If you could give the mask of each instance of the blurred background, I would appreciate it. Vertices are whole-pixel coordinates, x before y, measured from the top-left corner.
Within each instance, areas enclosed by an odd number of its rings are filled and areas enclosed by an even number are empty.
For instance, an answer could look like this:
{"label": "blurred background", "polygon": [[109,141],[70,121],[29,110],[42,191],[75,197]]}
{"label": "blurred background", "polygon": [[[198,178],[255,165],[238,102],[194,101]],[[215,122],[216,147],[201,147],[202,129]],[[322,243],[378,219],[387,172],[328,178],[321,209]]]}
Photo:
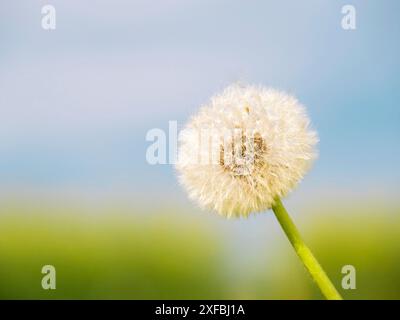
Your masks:
{"label": "blurred background", "polygon": [[[302,266],[271,212],[239,220],[226,220],[212,213],[200,211],[190,202],[176,180],[173,165],[148,165],[145,150],[152,144],[145,139],[148,130],[158,127],[168,132],[168,121],[178,120],[178,128],[212,95],[233,82],[262,84],[290,92],[306,105],[314,127],[320,135],[319,158],[306,178],[284,202],[304,237],[346,299],[400,299],[400,206],[399,195],[400,79],[400,4],[397,0],[371,1],[336,1],[306,0],[254,1],[168,0],[158,1],[6,0],[0,2],[0,299],[115,299],[322,299],[320,293]],[[57,290],[43,290],[41,268],[48,264],[56,266]],[[341,290],[343,265],[353,265],[357,272],[356,290]],[[347,4],[356,7],[356,31],[341,28],[342,7]],[[56,30],[44,30],[41,25],[43,5],[52,4],[56,10]]]}

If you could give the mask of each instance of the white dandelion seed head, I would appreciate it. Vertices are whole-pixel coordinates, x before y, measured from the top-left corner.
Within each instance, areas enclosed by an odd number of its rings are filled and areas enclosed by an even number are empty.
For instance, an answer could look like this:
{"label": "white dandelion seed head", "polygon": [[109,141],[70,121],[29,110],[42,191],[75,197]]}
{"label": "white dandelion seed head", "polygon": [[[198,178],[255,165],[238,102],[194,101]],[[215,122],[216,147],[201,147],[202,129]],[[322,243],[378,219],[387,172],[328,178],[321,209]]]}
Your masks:
{"label": "white dandelion seed head", "polygon": [[177,169],[180,181],[187,190],[190,198],[197,202],[202,208],[213,210],[228,217],[243,216],[270,209],[277,197],[284,197],[293,189],[306,173],[316,156],[315,146],[318,141],[317,134],[309,128],[309,120],[302,105],[293,97],[285,93],[264,87],[231,85],[220,94],[212,97],[210,102],[201,108],[180,133]]}

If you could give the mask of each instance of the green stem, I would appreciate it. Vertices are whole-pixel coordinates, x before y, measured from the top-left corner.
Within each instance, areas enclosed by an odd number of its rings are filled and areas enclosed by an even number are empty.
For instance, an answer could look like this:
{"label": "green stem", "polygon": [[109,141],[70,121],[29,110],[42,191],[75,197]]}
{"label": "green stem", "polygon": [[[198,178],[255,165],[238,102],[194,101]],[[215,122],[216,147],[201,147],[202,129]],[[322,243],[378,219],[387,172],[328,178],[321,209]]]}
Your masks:
{"label": "green stem", "polygon": [[330,300],[342,300],[342,298],[310,250],[304,242],[299,232],[279,198],[278,198],[272,208],[280,224],[287,236],[294,249],[313,279],[316,283],[325,297]]}

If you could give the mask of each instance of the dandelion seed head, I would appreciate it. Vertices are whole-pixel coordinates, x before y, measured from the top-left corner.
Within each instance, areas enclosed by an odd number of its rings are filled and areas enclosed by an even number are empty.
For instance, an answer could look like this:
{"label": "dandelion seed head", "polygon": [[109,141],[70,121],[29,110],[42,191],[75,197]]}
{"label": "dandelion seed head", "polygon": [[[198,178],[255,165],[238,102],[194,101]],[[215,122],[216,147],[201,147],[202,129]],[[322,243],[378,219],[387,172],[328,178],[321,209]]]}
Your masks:
{"label": "dandelion seed head", "polygon": [[194,116],[180,133],[177,169],[180,182],[188,192],[190,198],[206,209],[215,211],[220,214],[229,217],[247,216],[251,213],[261,212],[270,209],[277,197],[284,197],[294,188],[307,172],[316,156],[315,146],[318,140],[316,132],[310,129],[310,122],[302,105],[293,97],[283,92],[259,86],[243,86],[234,84],[228,87],[220,94],[213,96],[208,104],[201,107],[198,113]]}

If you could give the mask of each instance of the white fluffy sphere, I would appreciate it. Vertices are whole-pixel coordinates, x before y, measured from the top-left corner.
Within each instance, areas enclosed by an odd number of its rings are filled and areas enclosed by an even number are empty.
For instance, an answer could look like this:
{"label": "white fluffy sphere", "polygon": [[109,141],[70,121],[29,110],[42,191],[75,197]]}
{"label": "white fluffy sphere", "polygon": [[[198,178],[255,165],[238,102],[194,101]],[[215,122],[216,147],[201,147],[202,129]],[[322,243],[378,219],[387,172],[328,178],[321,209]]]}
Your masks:
{"label": "white fluffy sphere", "polygon": [[315,146],[318,140],[316,133],[309,128],[309,120],[302,105],[293,97],[285,93],[264,87],[231,85],[220,94],[213,97],[207,105],[203,106],[180,133],[177,169],[180,181],[189,193],[189,197],[197,202],[201,207],[212,210],[229,217],[236,216],[247,216],[251,213],[269,210],[277,197],[284,197],[304,176],[316,156]]}

